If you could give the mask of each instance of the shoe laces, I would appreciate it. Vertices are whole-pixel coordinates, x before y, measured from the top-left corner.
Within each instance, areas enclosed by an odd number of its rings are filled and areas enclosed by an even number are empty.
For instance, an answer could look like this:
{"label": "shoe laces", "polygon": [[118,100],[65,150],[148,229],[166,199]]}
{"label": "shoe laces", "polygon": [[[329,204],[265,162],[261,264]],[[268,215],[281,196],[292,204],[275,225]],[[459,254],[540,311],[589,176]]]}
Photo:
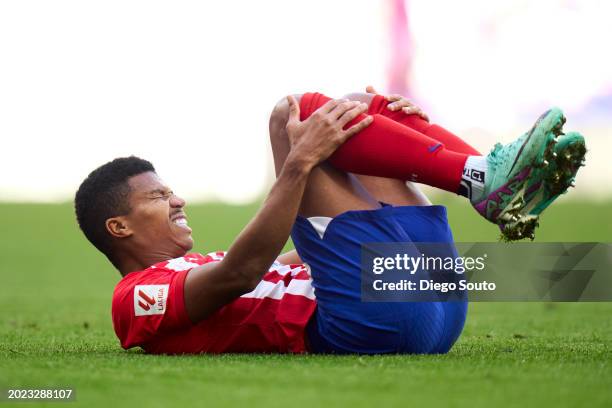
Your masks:
{"label": "shoe laces", "polygon": [[489,154],[487,159],[489,167],[492,168],[496,167],[501,164],[508,162],[510,154],[516,154],[512,146],[516,144],[522,145],[525,137],[525,133],[523,135],[514,141],[506,145],[502,145],[501,143],[496,143]]}

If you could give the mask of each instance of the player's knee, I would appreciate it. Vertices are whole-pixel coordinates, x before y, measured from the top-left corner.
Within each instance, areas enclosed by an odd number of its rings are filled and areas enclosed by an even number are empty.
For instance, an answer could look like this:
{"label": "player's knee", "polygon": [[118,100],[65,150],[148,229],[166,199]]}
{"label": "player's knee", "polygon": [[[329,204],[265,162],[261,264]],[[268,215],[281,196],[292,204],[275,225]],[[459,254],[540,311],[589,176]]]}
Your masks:
{"label": "player's knee", "polygon": [[288,118],[289,112],[289,104],[287,98],[283,98],[278,101],[274,107],[270,116],[270,124],[282,124],[286,123]]}
{"label": "player's knee", "polygon": [[366,93],[357,92],[353,93],[350,93],[343,96],[342,97],[343,99],[347,99],[352,101],[356,101],[363,102],[369,104],[374,97],[374,95],[372,94]]}
{"label": "player's knee", "polygon": [[[274,107],[270,116],[270,137],[273,138],[280,136],[285,127],[289,117],[289,103],[286,96],[278,101]],[[299,104],[302,95],[294,95]]]}
{"label": "player's knee", "polygon": [[269,124],[270,140],[274,148],[275,141],[279,141],[285,134],[284,130],[288,119],[289,111],[289,105],[287,99],[283,98],[275,105],[270,116]]}

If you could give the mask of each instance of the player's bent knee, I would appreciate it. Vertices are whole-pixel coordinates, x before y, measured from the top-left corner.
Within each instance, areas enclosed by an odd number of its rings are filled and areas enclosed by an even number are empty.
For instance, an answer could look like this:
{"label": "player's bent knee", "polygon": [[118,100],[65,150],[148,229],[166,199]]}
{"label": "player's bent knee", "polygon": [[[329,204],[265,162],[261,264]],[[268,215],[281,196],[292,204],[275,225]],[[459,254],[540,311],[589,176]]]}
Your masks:
{"label": "player's bent knee", "polygon": [[[271,114],[270,120],[281,120],[286,122],[288,118],[289,114],[289,103],[287,97],[284,97],[278,101],[275,106]],[[295,94],[294,97],[299,104],[302,94]]]}
{"label": "player's bent knee", "polygon": [[284,118],[286,119],[288,117],[289,107],[288,101],[286,97],[281,99],[275,104],[270,117],[271,120],[278,120]]}
{"label": "player's bent knee", "polygon": [[288,101],[284,97],[275,105],[270,116],[269,123],[270,139],[274,146],[274,140],[277,140],[284,135],[283,129],[285,128],[288,117],[289,108]]}
{"label": "player's bent knee", "polygon": [[[289,117],[289,103],[286,96],[278,101],[274,107],[270,116],[270,135],[271,139],[284,136],[284,132],[282,132],[285,127]],[[299,103],[302,95],[293,95]]]}
{"label": "player's bent knee", "polygon": [[374,97],[376,95],[367,93],[355,92],[356,93],[351,93],[347,94],[342,97],[343,99],[347,99],[351,101],[356,101],[363,102],[369,104]]}

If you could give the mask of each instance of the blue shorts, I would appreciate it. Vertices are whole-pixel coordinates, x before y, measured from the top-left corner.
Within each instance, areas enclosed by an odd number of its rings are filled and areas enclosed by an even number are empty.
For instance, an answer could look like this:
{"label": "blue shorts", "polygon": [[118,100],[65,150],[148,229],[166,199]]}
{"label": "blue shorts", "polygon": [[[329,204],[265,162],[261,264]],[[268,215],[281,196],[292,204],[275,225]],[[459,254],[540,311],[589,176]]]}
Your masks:
{"label": "blue shorts", "polygon": [[368,354],[391,353],[447,353],[459,336],[463,328],[467,310],[467,302],[361,302],[361,243],[370,242],[454,242],[447,219],[446,208],[442,206],[410,206],[394,207],[384,204],[382,208],[371,210],[348,211],[332,219],[324,229],[315,227],[308,219],[298,216],[292,230],[292,238],[300,257],[310,268],[317,301],[317,309],[307,328],[307,335],[311,351],[317,353],[353,353]]}

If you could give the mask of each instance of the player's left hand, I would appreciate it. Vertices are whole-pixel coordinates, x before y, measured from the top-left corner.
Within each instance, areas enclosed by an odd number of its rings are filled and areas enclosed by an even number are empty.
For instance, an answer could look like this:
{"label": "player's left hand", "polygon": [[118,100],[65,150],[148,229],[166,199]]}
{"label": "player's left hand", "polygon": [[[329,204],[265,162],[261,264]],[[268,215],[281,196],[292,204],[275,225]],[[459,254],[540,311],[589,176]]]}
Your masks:
{"label": "player's left hand", "polygon": [[[385,99],[390,102],[386,108],[392,111],[397,111],[401,109],[406,115],[416,114],[423,119],[429,122],[429,118],[427,114],[424,113],[422,109],[410,101],[406,98],[397,94],[393,94],[385,97]],[[366,86],[366,92],[372,94],[377,94],[377,92],[372,85]]]}

